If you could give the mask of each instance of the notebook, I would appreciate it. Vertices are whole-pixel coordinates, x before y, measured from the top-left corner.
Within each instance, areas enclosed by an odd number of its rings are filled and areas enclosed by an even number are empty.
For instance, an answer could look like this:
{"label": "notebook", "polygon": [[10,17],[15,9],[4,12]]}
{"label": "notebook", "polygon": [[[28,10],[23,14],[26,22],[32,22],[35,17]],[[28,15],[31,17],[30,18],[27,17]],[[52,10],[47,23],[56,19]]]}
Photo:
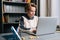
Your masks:
{"label": "notebook", "polygon": [[17,32],[13,26],[12,25],[11,29],[13,33],[16,38],[16,40],[22,40],[20,36]]}
{"label": "notebook", "polygon": [[54,33],[56,32],[57,22],[57,18],[51,17],[39,17],[37,30],[35,35],[41,35]]}

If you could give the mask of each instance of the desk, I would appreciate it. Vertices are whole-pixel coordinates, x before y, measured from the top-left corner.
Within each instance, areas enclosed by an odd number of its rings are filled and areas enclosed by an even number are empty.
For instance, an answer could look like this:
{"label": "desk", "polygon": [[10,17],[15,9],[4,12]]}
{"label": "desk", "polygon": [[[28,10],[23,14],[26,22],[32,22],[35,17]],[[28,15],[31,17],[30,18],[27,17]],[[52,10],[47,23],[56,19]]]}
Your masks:
{"label": "desk", "polygon": [[[46,35],[38,36],[38,38],[37,38],[33,36],[35,39],[33,40],[60,40],[60,31],[57,31],[53,34]],[[3,33],[5,34],[0,34],[0,38],[3,40],[7,40],[5,39],[1,36],[8,35],[12,35],[14,33]],[[29,40],[31,39],[29,38],[27,37],[29,36],[23,36],[24,39],[24,37],[27,38],[26,40],[30,39]],[[31,35],[29,37],[33,38],[31,36]]]}

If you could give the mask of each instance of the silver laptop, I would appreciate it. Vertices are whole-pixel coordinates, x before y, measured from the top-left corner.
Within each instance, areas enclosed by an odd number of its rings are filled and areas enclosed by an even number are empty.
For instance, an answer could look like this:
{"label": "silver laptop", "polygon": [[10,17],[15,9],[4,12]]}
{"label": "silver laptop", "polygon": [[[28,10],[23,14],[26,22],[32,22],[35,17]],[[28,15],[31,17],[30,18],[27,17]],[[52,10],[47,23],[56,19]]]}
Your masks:
{"label": "silver laptop", "polygon": [[57,22],[57,18],[51,17],[39,17],[38,25],[36,35],[41,35],[46,34],[55,33],[56,32]]}

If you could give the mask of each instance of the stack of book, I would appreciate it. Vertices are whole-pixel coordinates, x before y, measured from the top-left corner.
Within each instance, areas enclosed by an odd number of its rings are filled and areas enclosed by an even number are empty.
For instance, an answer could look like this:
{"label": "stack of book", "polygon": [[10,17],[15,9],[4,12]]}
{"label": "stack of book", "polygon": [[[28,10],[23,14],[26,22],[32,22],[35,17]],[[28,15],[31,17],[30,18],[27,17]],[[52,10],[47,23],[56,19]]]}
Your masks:
{"label": "stack of book", "polygon": [[25,13],[25,8],[22,6],[14,6],[8,5],[4,5],[4,12],[11,13]]}

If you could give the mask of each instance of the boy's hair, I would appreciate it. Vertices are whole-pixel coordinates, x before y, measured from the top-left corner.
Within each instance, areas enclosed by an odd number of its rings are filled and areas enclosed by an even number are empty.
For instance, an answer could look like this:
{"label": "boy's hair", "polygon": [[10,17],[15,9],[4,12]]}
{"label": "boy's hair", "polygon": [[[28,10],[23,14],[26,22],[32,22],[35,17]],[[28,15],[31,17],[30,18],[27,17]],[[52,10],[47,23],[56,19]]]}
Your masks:
{"label": "boy's hair", "polygon": [[25,8],[25,12],[26,11],[30,10],[30,7],[35,7],[36,9],[36,5],[33,3],[28,3]]}

